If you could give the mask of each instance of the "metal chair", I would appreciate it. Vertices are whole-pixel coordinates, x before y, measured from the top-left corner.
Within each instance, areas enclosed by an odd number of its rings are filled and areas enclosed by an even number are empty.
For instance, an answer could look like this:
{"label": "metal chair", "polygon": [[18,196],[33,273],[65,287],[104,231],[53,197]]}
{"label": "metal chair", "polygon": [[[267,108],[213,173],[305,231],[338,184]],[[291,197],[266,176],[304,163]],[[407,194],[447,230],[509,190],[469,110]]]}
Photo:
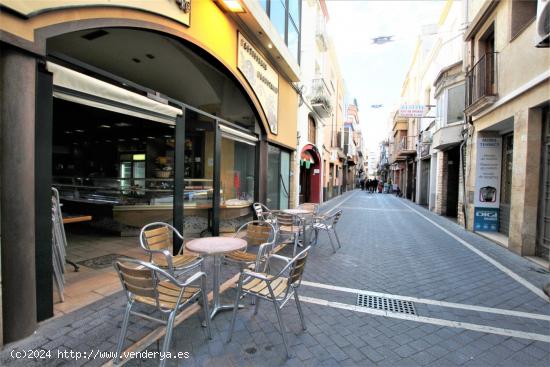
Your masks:
{"label": "metal chair", "polygon": [[[146,225],[141,229],[140,236],[140,242],[141,246],[149,255],[149,262],[163,269],[167,270],[174,275],[179,275],[196,267],[201,262],[202,258],[196,254],[184,254],[183,237],[172,225],[161,222],[155,222]],[[182,240],[182,245],[178,254],[172,256],[173,242],[173,234]]]}
{"label": "metal chair", "polygon": [[330,241],[334,253],[336,252],[336,248],[335,248],[331,234],[333,234],[336,239],[339,248],[341,248],[341,244],[335,228],[335,227],[339,221],[342,214],[342,210],[340,210],[334,214],[330,216],[323,216],[321,215],[317,216],[313,225],[313,228],[315,232],[315,244],[317,244],[319,232],[322,231],[326,231]]}
{"label": "metal chair", "polygon": [[253,204],[254,213],[256,214],[257,220],[262,221],[264,221],[272,223],[274,220],[272,215],[272,211],[265,205],[261,203],[257,202]]}
{"label": "metal chair", "polygon": [[271,301],[274,305],[287,356],[290,357],[284,323],[280,311],[290,298],[294,297],[298,311],[303,330],[307,330],[298,294],[298,289],[301,283],[306,261],[310,249],[310,245],[292,258],[289,258],[274,254],[271,255],[268,260],[277,259],[285,261],[286,265],[275,275],[270,275],[266,273],[254,272],[248,269],[242,269],[239,280],[235,301],[235,306],[228,334],[227,342],[231,341],[233,331],[237,314],[238,305],[241,294],[248,294],[256,298],[256,302],[254,314],[257,314],[259,308],[260,300]]}
{"label": "metal chair", "polygon": [[[234,251],[225,255],[225,259],[239,264],[241,268],[248,267],[253,264],[256,271],[261,271],[260,264],[266,260],[268,255],[274,251],[277,235],[277,231],[273,224],[257,220],[245,223],[240,227],[235,235],[235,237],[241,238],[247,240],[247,247],[243,250]],[[258,247],[255,252],[251,247]]]}
{"label": "metal chair", "polygon": [[319,204],[317,203],[301,203],[297,208],[306,210],[311,211],[312,214],[314,215],[318,215],[319,213]]}
{"label": "metal chair", "polygon": [[[158,322],[166,325],[166,333],[161,352],[164,356],[169,348],[176,314],[185,306],[202,295],[202,303],[208,338],[211,339],[210,319],[208,309],[208,301],[206,293],[206,273],[199,271],[191,276],[182,283],[166,271],[161,269],[150,263],[130,258],[118,258],[114,264],[128,300],[122,324],[121,333],[118,341],[114,363],[118,365],[128,327],[129,315],[134,315],[149,320]],[[154,308],[162,314],[162,320],[140,312],[132,311],[132,307],[137,303]],[[165,365],[166,359],[162,358],[160,362],[161,367]],[[200,286],[194,286],[200,280]]]}
{"label": "metal chair", "polygon": [[287,237],[286,242],[293,243],[293,256],[296,255],[299,239],[304,230],[303,220],[300,216],[284,212],[285,211],[273,211],[272,214],[275,221],[275,225],[278,232],[281,237]]}

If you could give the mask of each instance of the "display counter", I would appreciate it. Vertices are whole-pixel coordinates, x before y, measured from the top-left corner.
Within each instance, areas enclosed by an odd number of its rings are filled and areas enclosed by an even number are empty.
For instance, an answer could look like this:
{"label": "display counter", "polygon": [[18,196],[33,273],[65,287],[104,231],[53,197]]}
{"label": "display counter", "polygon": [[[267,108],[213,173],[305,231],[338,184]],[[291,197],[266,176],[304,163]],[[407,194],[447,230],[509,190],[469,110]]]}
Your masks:
{"label": "display counter", "polygon": [[[93,216],[95,223],[102,222],[108,225],[109,229],[117,229],[117,227],[132,227],[139,228],[154,221],[171,222],[173,215],[173,179],[115,179],[99,178],[55,177],[54,186],[59,190],[62,203],[66,212],[73,214],[85,213]],[[210,227],[211,223],[213,195],[212,180],[206,179],[186,179],[184,193],[184,214],[187,222],[201,222],[202,230]],[[222,199],[220,207],[220,220],[232,220],[251,215],[251,201],[232,199],[226,201]]]}

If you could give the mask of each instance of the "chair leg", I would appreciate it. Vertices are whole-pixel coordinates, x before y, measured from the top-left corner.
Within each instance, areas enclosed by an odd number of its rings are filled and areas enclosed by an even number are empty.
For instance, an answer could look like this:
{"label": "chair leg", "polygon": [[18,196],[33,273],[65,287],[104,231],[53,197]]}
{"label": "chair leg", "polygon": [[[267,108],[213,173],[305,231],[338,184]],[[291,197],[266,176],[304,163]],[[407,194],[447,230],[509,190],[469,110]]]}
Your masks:
{"label": "chair leg", "polygon": [[159,366],[160,367],[164,367],[166,363],[166,357],[168,350],[170,346],[171,338],[172,337],[173,325],[177,311],[175,309],[169,316],[166,326],[166,332],[164,341],[161,353],[161,360]]}
{"label": "chair leg", "polygon": [[334,227],[333,229],[334,235],[337,241],[339,249],[340,247],[341,249],[341,244],[339,238],[335,229]]}
{"label": "chair leg", "polygon": [[319,230],[317,229],[313,230],[315,231],[315,236],[314,245],[317,246],[318,242]]}
{"label": "chair leg", "polygon": [[241,294],[243,276],[241,275],[240,279],[239,280],[238,286],[235,299],[235,303],[234,305],[232,318],[228,332],[227,341],[228,344],[231,340],[233,331],[234,331],[234,326],[237,314],[240,297],[240,292]]}
{"label": "chair leg", "polygon": [[296,256],[297,252],[297,251],[299,236],[298,234],[294,234],[294,238],[293,251],[293,257]]}
{"label": "chair leg", "polygon": [[287,340],[286,333],[283,321],[277,301],[273,300],[273,302],[278,320],[279,324],[280,330],[287,355],[288,358],[290,358],[290,354]]}
{"label": "chair leg", "polygon": [[127,331],[130,313],[131,308],[133,304],[133,302],[129,301],[127,305],[123,319],[121,330],[121,332],[117,345],[115,357],[114,362],[114,364],[118,364],[120,360],[120,358],[122,351],[123,346]]}
{"label": "chair leg", "polygon": [[202,295],[202,301],[203,305],[204,317],[207,329],[207,333],[208,339],[212,339],[211,327],[210,312],[209,314],[208,298],[206,292],[206,282],[204,277],[203,276],[201,293]]}
{"label": "chair leg", "polygon": [[294,291],[294,297],[297,307],[303,330],[305,331],[307,329],[301,305],[298,294],[296,288]]}
{"label": "chair leg", "polygon": [[254,315],[257,315],[259,308],[260,298],[257,296],[253,297],[254,301],[255,299],[255,304]]}
{"label": "chair leg", "polygon": [[331,231],[329,230],[326,231],[326,232],[331,244],[332,250],[333,248],[333,253],[336,253],[336,249],[331,235]]}

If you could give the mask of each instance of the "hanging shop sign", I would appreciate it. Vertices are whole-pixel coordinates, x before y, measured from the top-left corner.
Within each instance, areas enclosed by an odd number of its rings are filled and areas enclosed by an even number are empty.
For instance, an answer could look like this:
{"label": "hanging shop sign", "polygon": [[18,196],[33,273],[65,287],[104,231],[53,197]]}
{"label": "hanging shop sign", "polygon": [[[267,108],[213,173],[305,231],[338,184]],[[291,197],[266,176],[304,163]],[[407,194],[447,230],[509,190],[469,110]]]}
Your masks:
{"label": "hanging shop sign", "polygon": [[474,198],[474,204],[475,208],[474,215],[474,229],[478,231],[485,231],[496,232],[499,228],[499,214],[500,192],[502,141],[502,137],[486,136],[479,135],[477,142],[476,177],[476,182]]}
{"label": "hanging shop sign", "polygon": [[160,1],[142,0],[35,0],[31,1],[11,0],[0,0],[0,5],[7,7],[14,11],[27,17],[31,17],[46,12],[56,10],[60,8],[83,7],[99,7],[103,6],[110,7],[121,7],[142,10],[169,18],[185,25],[189,26],[190,22],[191,0],[164,0]]}
{"label": "hanging shop sign", "polygon": [[421,104],[404,104],[406,105],[401,105],[399,109],[399,117],[410,118],[415,118],[424,117],[425,113],[427,112],[427,108],[425,105]]}
{"label": "hanging shop sign", "polygon": [[278,77],[277,73],[243,35],[239,31],[238,37],[237,66],[251,87],[258,98],[267,118],[271,133],[278,134],[278,122],[277,118],[278,108],[278,94],[279,90]]}

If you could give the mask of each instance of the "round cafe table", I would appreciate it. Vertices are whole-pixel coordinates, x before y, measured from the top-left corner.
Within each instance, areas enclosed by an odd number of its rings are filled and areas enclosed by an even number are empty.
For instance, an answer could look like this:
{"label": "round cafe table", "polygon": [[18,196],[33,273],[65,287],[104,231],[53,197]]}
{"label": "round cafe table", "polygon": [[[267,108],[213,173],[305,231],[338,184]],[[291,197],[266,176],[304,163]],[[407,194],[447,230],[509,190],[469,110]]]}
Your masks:
{"label": "round cafe table", "polygon": [[307,244],[307,235],[306,231],[307,227],[307,217],[313,214],[314,213],[310,210],[303,209],[297,208],[293,208],[295,209],[285,209],[281,211],[288,214],[290,214],[295,215],[300,217],[302,221],[302,228],[303,226],[302,235],[302,246],[306,244]]}
{"label": "round cafe table", "polygon": [[197,253],[207,256],[213,256],[214,260],[213,287],[213,304],[210,318],[212,319],[219,311],[228,310],[233,308],[233,304],[222,305],[220,302],[219,287],[219,276],[221,268],[221,262],[224,254],[230,252],[243,249],[247,246],[247,242],[242,239],[230,237],[206,237],[202,238],[199,238],[189,241],[185,246],[188,250]]}

